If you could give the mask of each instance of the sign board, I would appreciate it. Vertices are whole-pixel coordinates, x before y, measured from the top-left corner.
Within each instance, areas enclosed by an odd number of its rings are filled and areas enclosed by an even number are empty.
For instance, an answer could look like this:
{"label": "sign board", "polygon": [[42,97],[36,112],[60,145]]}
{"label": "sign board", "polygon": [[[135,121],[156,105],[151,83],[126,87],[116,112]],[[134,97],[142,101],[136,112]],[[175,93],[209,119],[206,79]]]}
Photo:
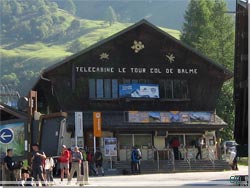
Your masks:
{"label": "sign board", "polygon": [[128,122],[137,123],[152,123],[150,122],[159,123],[167,123],[176,122],[187,123],[206,122],[214,122],[215,120],[215,114],[212,112],[206,112],[178,111],[161,112],[157,112],[133,111],[129,111],[128,114]]}
{"label": "sign board", "polygon": [[104,138],[104,155],[107,156],[117,156],[117,138]]}
{"label": "sign board", "polygon": [[101,126],[101,120],[102,122],[101,116],[101,112],[93,112],[93,133],[95,137],[101,137],[102,133]]}
{"label": "sign board", "polygon": [[83,137],[83,116],[82,112],[75,112],[75,136],[78,137]]}
{"label": "sign board", "polygon": [[8,144],[12,142],[14,138],[14,134],[13,130],[8,128],[3,128],[5,129],[1,129],[0,132],[0,142],[3,144]]}
{"label": "sign board", "polygon": [[120,84],[119,87],[119,93],[120,97],[129,98],[159,98],[159,86],[156,84]]}

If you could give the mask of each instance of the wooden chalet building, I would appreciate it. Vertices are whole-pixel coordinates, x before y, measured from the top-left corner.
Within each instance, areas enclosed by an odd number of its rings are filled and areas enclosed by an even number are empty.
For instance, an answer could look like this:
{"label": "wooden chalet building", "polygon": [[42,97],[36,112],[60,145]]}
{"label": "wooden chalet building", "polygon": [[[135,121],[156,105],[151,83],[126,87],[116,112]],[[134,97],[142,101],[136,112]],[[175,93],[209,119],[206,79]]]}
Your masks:
{"label": "wooden chalet building", "polygon": [[[122,31],[44,70],[33,88],[38,94],[38,110],[43,113],[67,112],[67,130],[74,132],[75,118],[75,112],[82,112],[83,140],[85,146],[93,149],[93,112],[101,112],[102,134],[97,140],[97,146],[104,148],[103,138],[110,137],[117,138],[117,160],[123,161],[130,160],[130,152],[133,145],[139,146],[142,150],[143,160],[150,160],[154,158],[153,150],[163,151],[169,147],[170,140],[174,137],[178,138],[182,147],[194,148],[194,141],[203,134],[206,136],[206,144],[211,147],[217,156],[216,144],[218,139],[219,131],[227,125],[216,113],[215,106],[223,83],[234,76],[231,72],[168,34],[145,20],[143,20]],[[166,158],[164,152],[160,153],[160,158]],[[74,139],[74,133],[70,136]]]}

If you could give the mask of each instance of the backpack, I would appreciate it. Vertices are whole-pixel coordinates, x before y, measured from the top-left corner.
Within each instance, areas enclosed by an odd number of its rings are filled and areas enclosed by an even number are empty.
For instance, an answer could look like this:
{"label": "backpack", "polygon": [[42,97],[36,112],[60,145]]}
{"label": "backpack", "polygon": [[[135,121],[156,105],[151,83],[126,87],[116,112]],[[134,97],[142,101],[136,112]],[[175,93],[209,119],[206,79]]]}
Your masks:
{"label": "backpack", "polygon": [[90,153],[88,153],[87,155],[87,159],[90,163],[93,159],[93,155]]}
{"label": "backpack", "polygon": [[136,159],[139,160],[142,158],[141,155],[140,151],[138,149],[135,151]]}
{"label": "backpack", "polygon": [[131,159],[134,160],[140,160],[141,158],[141,156],[138,150],[133,150],[131,156],[132,154]]}
{"label": "backpack", "polygon": [[95,161],[99,161],[102,160],[102,156],[101,152],[96,152],[95,157]]}

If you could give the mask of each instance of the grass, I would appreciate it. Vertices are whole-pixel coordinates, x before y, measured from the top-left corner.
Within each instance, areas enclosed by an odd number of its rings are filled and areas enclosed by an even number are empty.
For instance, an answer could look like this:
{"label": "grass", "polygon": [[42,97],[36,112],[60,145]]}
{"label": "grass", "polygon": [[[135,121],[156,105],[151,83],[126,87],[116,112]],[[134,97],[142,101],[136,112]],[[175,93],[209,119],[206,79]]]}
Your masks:
{"label": "grass", "polygon": [[[45,43],[41,42],[37,42],[30,44],[21,44],[13,48],[6,49],[5,46],[8,46],[10,44],[2,44],[2,47],[0,47],[0,51],[2,63],[2,68],[6,68],[11,64],[13,68],[26,68],[29,70],[38,70],[45,67],[49,66],[55,62],[73,54],[70,52],[68,50],[73,41],[78,40],[82,43],[85,48],[120,31],[126,28],[132,24],[130,23],[120,23],[118,22],[110,26],[108,22],[97,20],[91,20],[81,19],[81,27],[80,29],[81,33],[76,33],[79,35],[69,39],[62,41],[57,41]],[[167,32],[171,35],[178,39],[179,39],[180,33],[179,31],[165,28],[160,28]],[[74,18],[73,16],[69,14],[64,24],[68,26]],[[64,14],[66,13],[58,10],[58,14]],[[11,72],[15,72],[14,70]]]}

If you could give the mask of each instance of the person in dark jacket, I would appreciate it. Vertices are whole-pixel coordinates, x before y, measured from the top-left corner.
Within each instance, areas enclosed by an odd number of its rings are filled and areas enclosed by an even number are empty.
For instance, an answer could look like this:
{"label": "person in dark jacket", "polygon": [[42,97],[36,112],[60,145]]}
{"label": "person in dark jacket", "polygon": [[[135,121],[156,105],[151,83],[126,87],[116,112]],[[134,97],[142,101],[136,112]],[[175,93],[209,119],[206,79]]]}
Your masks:
{"label": "person in dark jacket", "polygon": [[96,171],[95,169],[96,173],[97,176],[99,172],[99,168],[100,169],[103,176],[104,176],[104,170],[102,166],[103,162],[103,157],[101,152],[100,149],[97,149],[94,155],[94,159],[96,167]]}
{"label": "person in dark jacket", "polygon": [[7,153],[4,159],[4,163],[5,175],[5,179],[6,177],[5,181],[16,181],[16,179],[14,173],[14,162],[12,158],[13,154],[13,149],[7,149]]}
{"label": "person in dark jacket", "polygon": [[33,144],[32,147],[33,151],[31,160],[32,164],[32,171],[33,177],[36,182],[36,185],[39,186],[38,180],[40,180],[43,186],[46,186],[45,182],[44,173],[44,165],[46,158],[46,157],[45,153],[39,150],[39,145],[37,144]]}

